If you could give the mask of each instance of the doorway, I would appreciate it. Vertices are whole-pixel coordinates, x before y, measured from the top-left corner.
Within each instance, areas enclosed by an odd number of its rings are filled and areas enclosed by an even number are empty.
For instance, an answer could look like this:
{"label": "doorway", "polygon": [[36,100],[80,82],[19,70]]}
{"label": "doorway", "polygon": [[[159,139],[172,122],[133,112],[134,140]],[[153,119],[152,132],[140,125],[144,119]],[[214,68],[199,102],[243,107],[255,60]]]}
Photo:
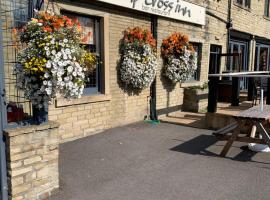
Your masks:
{"label": "doorway", "polygon": [[221,61],[222,46],[218,45],[212,45],[211,43],[210,49],[210,53],[209,68],[209,72],[207,73],[211,74],[215,74],[220,73]]}
{"label": "doorway", "polygon": [[270,50],[270,46],[268,45],[261,44],[257,44],[256,46],[255,59],[255,65],[254,70],[257,71],[268,71],[269,69],[269,60]]}
{"label": "doorway", "polygon": [[[230,57],[229,65],[229,69],[226,69],[230,72],[244,72],[248,71],[248,42],[233,40],[231,40],[230,43],[229,52],[234,56]],[[240,78],[240,90],[243,91],[247,91],[248,89],[248,79],[246,78]]]}

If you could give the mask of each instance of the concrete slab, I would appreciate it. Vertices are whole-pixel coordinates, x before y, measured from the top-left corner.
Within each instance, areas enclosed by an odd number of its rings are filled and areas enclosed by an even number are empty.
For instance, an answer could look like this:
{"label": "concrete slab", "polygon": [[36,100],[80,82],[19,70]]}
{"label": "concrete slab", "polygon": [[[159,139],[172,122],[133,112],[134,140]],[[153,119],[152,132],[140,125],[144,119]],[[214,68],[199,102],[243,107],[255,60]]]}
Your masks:
{"label": "concrete slab", "polygon": [[256,199],[269,200],[270,178],[270,154],[261,153],[257,154],[240,148],[243,144],[235,143],[227,158],[222,158],[218,156],[224,142],[219,142],[211,135],[211,131],[191,128],[168,124],[153,125],[141,123],[109,130],[97,135],[61,145],[60,150],[60,180],[61,188],[59,193],[50,200],[173,200],[180,199],[191,200],[195,199],[212,200],[252,200]]}

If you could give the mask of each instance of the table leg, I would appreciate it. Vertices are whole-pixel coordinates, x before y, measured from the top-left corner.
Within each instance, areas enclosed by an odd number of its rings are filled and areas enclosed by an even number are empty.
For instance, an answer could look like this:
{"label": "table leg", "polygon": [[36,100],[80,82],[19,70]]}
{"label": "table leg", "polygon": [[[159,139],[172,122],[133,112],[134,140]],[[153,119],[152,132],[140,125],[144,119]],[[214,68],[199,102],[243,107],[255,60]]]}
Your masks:
{"label": "table leg", "polygon": [[224,157],[226,156],[233,143],[236,139],[239,133],[239,130],[236,129],[232,134],[232,135],[228,141],[227,142],[222,151],[220,155]]}
{"label": "table leg", "polygon": [[270,147],[270,137],[263,125],[261,123],[257,122],[256,125],[257,128],[259,132],[262,136],[263,140],[266,142],[269,147]]}

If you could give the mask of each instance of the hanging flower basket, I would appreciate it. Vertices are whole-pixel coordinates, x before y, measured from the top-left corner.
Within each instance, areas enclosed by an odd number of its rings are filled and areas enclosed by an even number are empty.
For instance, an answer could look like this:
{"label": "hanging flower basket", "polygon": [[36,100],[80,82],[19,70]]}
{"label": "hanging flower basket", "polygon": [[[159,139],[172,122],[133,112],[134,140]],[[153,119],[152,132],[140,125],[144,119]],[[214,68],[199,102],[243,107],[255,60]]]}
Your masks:
{"label": "hanging flower basket", "polygon": [[21,30],[13,30],[18,35],[20,44],[17,46],[23,46],[19,50],[17,58],[18,62],[14,68],[14,72],[17,77],[17,87],[24,90],[25,97],[31,101],[36,110],[43,110],[51,100],[57,96],[61,96],[68,99],[80,98],[83,92],[85,81],[85,77],[88,70],[93,68],[96,64],[96,56],[88,52],[81,46],[82,38],[81,28],[78,20],[74,20],[62,15],[56,15],[46,12],[37,12],[35,18],[32,18]]}
{"label": "hanging flower basket", "polygon": [[123,42],[121,47],[122,57],[122,61],[120,67],[120,78],[123,83],[130,86],[135,89],[143,89],[149,87],[153,81],[156,75],[157,65],[156,46],[156,42],[152,35],[150,31],[144,30],[138,27],[126,30],[124,34]]}
{"label": "hanging flower basket", "polygon": [[181,82],[183,82],[191,78],[197,68],[197,54],[194,50],[192,45],[189,42],[189,37],[180,33],[175,33],[166,39],[164,39],[162,45],[161,50],[162,56],[164,60],[164,75],[174,83]]}

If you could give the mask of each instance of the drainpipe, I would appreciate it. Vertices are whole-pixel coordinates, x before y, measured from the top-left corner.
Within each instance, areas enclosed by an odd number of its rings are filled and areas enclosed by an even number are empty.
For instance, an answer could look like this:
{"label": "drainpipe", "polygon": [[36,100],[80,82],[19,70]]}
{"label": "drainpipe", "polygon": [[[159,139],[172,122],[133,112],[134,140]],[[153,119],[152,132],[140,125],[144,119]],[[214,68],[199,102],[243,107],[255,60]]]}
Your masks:
{"label": "drainpipe", "polygon": [[[156,76],[155,78],[152,84],[151,83],[150,94],[150,119],[153,120],[158,120],[156,105],[156,81],[157,83]],[[154,15],[152,15],[151,18],[151,30],[154,38],[157,40],[157,35],[158,21],[158,17]]]}
{"label": "drainpipe", "polygon": [[[228,15],[226,29],[227,27],[227,51],[228,55],[230,53],[229,50],[230,45],[231,29],[233,25],[232,22],[232,1],[230,0],[228,0]],[[229,59],[227,59],[227,68],[229,65]]]}
{"label": "drainpipe", "polygon": [[[0,198],[2,200],[8,200],[8,194],[7,173],[6,152],[6,147],[5,149],[6,143],[5,138],[3,134],[3,130],[6,124],[7,124],[6,109],[4,100],[5,96],[4,83],[4,62],[3,45],[2,40],[3,42],[2,25],[2,21],[0,18],[0,69],[0,90],[1,88],[0,95],[0,111],[1,109],[0,118],[0,193],[1,191]],[[2,13],[2,8],[0,4],[0,10]]]}

